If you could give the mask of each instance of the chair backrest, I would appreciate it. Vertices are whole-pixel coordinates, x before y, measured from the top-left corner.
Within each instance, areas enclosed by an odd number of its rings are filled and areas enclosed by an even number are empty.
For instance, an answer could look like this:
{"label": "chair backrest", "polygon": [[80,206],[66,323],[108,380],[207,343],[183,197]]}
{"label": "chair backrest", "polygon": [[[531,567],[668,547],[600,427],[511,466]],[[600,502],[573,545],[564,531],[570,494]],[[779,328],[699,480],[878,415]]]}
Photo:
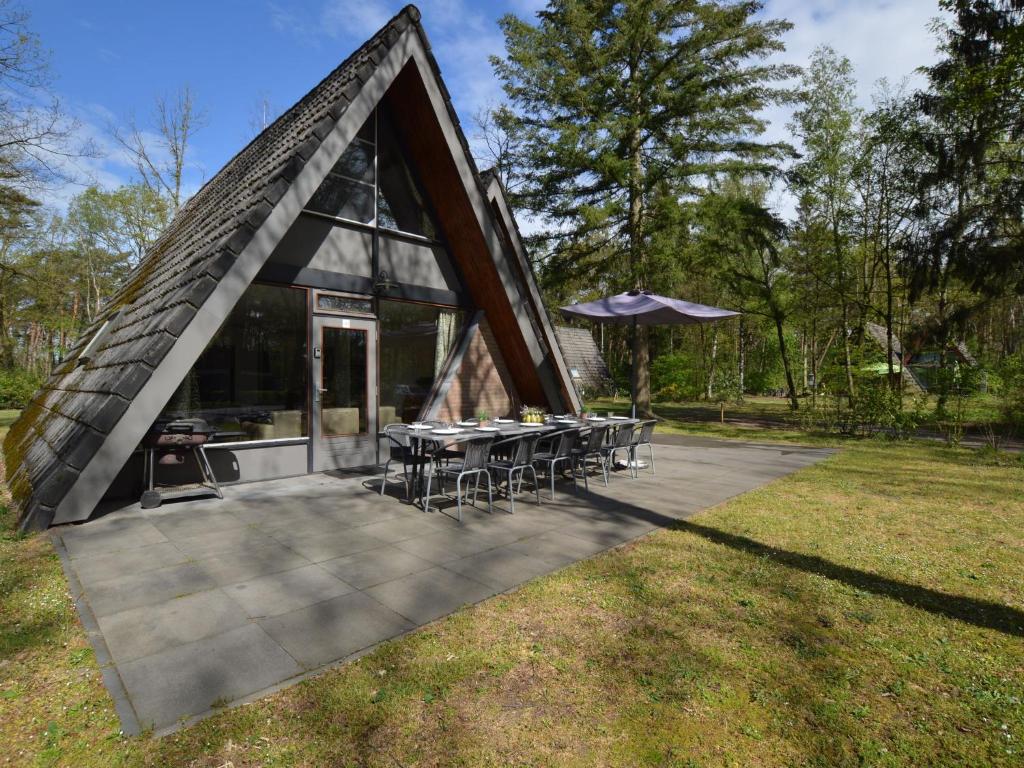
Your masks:
{"label": "chair backrest", "polygon": [[639,432],[634,440],[634,444],[639,445],[643,445],[650,444],[652,439],[653,433],[657,423],[655,420],[649,420],[641,423]]}
{"label": "chair backrest", "polygon": [[532,464],[534,455],[536,453],[537,445],[541,437],[540,433],[528,433],[518,438],[512,458],[512,466],[527,466]]}
{"label": "chair backrest", "polygon": [[491,447],[494,441],[494,437],[490,436],[479,438],[475,438],[464,443],[465,448],[465,452],[463,460],[463,470],[473,470],[486,468],[489,459]]}
{"label": "chair backrest", "polygon": [[559,458],[568,457],[576,446],[581,431],[577,428],[571,428],[545,435],[544,434],[543,439],[552,441],[553,453],[554,457]]}
{"label": "chair backrest", "polygon": [[634,424],[625,424],[618,427],[614,436],[613,447],[626,447],[630,445],[632,441],[632,437],[634,430]]}
{"label": "chair backrest", "polygon": [[586,451],[591,452],[598,451],[604,445],[605,437],[609,428],[604,425],[591,427],[588,437]]}
{"label": "chair backrest", "polygon": [[[400,452],[404,452],[411,448],[411,440],[408,431],[404,429],[406,425],[401,423],[387,424],[382,430],[389,442],[393,457],[399,458]],[[395,454],[399,451],[399,455]]]}

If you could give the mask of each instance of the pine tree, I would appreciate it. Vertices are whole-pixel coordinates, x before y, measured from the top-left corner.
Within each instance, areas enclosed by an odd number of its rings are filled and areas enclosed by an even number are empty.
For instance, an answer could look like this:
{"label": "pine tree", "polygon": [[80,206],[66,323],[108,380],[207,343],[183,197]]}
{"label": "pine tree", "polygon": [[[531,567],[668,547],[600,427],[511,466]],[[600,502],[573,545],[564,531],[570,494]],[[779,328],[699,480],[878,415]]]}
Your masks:
{"label": "pine tree", "polygon": [[[547,273],[583,281],[603,292],[641,287],[656,290],[671,254],[651,250],[651,238],[659,229],[658,211],[672,208],[653,204],[666,187],[676,199],[689,203],[702,195],[710,179],[729,172],[771,176],[790,147],[756,140],[764,128],[760,110],[789,96],[779,83],[795,74],[794,68],[764,61],[769,54],[783,50],[781,35],[791,27],[786,21],[758,19],[761,3],[688,0],[552,0],[533,26],[509,14],[500,21],[506,40],[507,57],[492,60],[511,105],[502,115],[504,129],[516,137],[520,152],[514,159],[520,184],[516,202],[540,219],[548,228],[533,240],[548,255]],[[635,339],[634,373],[639,411],[650,413],[649,337],[643,328]]]}

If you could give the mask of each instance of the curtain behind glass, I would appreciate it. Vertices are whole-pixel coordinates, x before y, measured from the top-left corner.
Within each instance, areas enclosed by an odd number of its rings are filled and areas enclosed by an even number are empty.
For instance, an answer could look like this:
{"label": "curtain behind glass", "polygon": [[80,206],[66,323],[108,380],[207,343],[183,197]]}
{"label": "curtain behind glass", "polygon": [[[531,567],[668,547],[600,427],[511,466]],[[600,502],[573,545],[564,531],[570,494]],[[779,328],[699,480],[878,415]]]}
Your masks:
{"label": "curtain behind glass", "polygon": [[441,310],[438,315],[437,328],[437,336],[435,348],[434,369],[435,380],[439,377],[455,345],[458,329],[458,313],[451,311]]}
{"label": "curtain behind glass", "polygon": [[379,399],[383,422],[394,421],[409,422],[419,418],[422,409],[455,344],[462,327],[463,314],[460,310],[391,300],[380,300],[378,311],[380,330],[380,386]]}

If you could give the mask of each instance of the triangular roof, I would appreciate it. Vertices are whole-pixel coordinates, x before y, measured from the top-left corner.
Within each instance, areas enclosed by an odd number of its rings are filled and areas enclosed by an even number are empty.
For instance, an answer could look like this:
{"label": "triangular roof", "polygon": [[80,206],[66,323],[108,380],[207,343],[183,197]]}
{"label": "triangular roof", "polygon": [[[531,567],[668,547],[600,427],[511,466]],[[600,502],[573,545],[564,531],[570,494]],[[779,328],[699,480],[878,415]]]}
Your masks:
{"label": "triangular roof", "polygon": [[[505,354],[519,379],[515,384],[533,398],[570,404],[561,394],[572,387],[557,379],[565,364],[542,330],[546,318],[542,307],[522,306],[523,280],[532,281],[532,275],[517,275],[506,257],[503,236],[444,85],[415,7],[407,6],[326,78],[242,150],[184,206],[104,310],[101,320],[86,330],[10,430],[4,445],[8,481],[23,529],[87,519],[197,357],[379,101],[391,90],[419,110],[416,128],[404,137],[421,160],[428,157],[437,164],[429,195],[446,189],[448,242],[463,272],[477,279],[474,302],[505,324],[518,322],[523,333],[507,334]],[[448,145],[451,154],[438,152],[438,141]],[[536,285],[526,285],[526,293],[536,293]]]}
{"label": "triangular roof", "polygon": [[579,328],[568,326],[555,326],[555,332],[563,357],[571,375],[574,368],[578,374],[579,385],[592,391],[598,391],[610,388],[612,377],[599,348],[590,330],[586,328]]}

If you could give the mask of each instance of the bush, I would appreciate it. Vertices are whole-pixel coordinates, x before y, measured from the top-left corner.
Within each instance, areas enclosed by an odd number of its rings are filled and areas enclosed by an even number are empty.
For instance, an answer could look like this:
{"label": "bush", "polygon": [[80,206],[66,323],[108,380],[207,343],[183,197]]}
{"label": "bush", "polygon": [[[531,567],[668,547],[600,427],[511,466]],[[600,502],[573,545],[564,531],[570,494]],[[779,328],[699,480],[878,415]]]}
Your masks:
{"label": "bush", "polygon": [[11,370],[0,371],[0,408],[7,409],[23,409],[34,394],[39,388],[44,380],[42,376],[28,371],[15,369]]}
{"label": "bush", "polygon": [[658,401],[680,402],[699,399],[702,395],[702,379],[700,373],[700,362],[695,356],[682,353],[657,356],[651,364],[651,377],[652,391]]}

